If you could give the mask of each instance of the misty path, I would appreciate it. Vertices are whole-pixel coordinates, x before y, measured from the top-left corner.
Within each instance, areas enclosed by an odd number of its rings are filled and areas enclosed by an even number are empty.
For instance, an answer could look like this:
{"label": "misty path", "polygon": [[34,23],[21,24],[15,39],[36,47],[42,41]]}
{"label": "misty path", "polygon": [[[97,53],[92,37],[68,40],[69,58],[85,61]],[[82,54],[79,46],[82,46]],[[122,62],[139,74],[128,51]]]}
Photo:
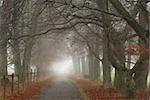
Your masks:
{"label": "misty path", "polygon": [[74,83],[67,79],[63,78],[64,79],[60,78],[56,80],[51,83],[49,83],[49,85],[44,89],[43,90],[37,99],[38,100],[84,100],[80,93],[79,89],[78,89]]}

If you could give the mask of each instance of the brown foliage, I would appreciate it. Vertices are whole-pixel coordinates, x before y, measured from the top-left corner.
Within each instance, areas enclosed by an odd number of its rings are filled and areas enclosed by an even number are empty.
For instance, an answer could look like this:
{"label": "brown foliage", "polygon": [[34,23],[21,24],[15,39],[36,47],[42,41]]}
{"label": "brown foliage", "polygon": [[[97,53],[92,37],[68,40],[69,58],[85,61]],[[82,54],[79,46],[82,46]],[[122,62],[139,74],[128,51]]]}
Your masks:
{"label": "brown foliage", "polygon": [[135,99],[129,99],[125,96],[126,95],[118,91],[113,88],[104,88],[104,86],[103,85],[95,84],[94,82],[87,80],[83,79],[79,79],[75,78],[72,80],[75,80],[77,84],[78,84],[82,91],[87,97],[88,98],[90,99],[88,100],[144,100],[145,97],[146,99],[147,94],[146,92],[142,92],[138,93],[137,94]]}
{"label": "brown foliage", "polygon": [[23,91],[22,91],[19,93],[13,96],[8,98],[8,100],[34,100],[34,97],[39,94],[42,88],[45,87],[50,79],[46,79],[46,80],[34,83]]}
{"label": "brown foliage", "polygon": [[130,55],[144,55],[148,54],[148,49],[141,45],[133,44],[131,44],[125,47],[125,54]]}

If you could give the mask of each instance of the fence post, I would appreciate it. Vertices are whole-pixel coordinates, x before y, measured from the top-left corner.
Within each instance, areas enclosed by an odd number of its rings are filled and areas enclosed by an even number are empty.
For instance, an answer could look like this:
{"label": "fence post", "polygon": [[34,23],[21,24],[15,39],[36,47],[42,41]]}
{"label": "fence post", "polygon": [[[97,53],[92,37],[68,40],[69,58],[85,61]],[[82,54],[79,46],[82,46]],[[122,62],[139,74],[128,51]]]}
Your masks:
{"label": "fence post", "polygon": [[20,77],[22,77],[18,75],[20,74],[17,75],[18,79],[17,86],[18,90],[18,94],[20,89],[19,82],[20,84]]}
{"label": "fence post", "polygon": [[26,82],[25,87],[28,86],[26,87],[30,86],[29,79],[30,72],[28,70],[25,76],[25,78]]}
{"label": "fence post", "polygon": [[32,85],[33,77],[33,72],[31,68],[30,76],[31,80],[30,78],[31,82]]}
{"label": "fence post", "polygon": [[6,97],[6,86],[5,81],[6,77],[7,76],[3,75],[3,95],[5,99]]}
{"label": "fence post", "polygon": [[11,92],[12,97],[14,93],[14,73],[12,73],[11,77],[12,79],[12,81]]}
{"label": "fence post", "polygon": [[36,80],[37,82],[39,78],[40,80],[39,72],[39,68],[37,68],[36,76]]}
{"label": "fence post", "polygon": [[22,72],[22,77],[24,81],[23,83],[22,81],[22,87],[24,91],[25,85],[25,77],[24,79],[25,75],[24,77],[24,72]]}
{"label": "fence post", "polygon": [[34,69],[34,82],[36,82],[36,69]]}

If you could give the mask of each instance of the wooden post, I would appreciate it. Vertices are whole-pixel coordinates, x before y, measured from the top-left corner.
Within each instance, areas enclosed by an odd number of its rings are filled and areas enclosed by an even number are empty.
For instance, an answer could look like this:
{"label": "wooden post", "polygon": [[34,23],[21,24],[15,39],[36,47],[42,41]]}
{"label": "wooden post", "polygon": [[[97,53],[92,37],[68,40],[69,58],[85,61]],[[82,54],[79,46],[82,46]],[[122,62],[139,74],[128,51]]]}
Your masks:
{"label": "wooden post", "polygon": [[36,82],[36,69],[34,69],[34,82]]}
{"label": "wooden post", "polygon": [[30,75],[30,81],[32,85],[32,78],[33,80],[32,75],[32,70],[31,68]]}
{"label": "wooden post", "polygon": [[19,82],[20,84],[20,78],[19,74],[17,75],[18,79],[17,86],[18,90],[18,94],[20,89]]}
{"label": "wooden post", "polygon": [[4,74],[3,77],[3,95],[5,99],[6,97],[6,85],[5,82],[6,84],[5,79],[6,81],[6,76]]}
{"label": "wooden post", "polygon": [[22,87],[24,91],[25,85],[25,83],[24,72],[22,72],[22,77],[24,81],[23,83],[22,81]]}
{"label": "wooden post", "polygon": [[27,82],[26,81],[26,86],[30,86],[29,79],[30,72],[28,71],[26,74],[26,78],[25,78]]}
{"label": "wooden post", "polygon": [[36,80],[37,82],[39,78],[40,80],[39,72],[39,68],[37,68],[36,76]]}
{"label": "wooden post", "polygon": [[14,72],[11,76],[12,80],[11,89],[11,94],[13,97],[14,91]]}

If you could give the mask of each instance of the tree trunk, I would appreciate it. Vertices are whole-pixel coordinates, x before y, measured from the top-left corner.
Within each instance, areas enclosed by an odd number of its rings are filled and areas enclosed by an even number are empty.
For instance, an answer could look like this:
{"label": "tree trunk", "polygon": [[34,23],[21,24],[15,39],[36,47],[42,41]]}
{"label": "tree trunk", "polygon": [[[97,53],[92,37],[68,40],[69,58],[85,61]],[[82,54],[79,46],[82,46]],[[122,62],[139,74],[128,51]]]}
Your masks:
{"label": "tree trunk", "polygon": [[[5,33],[3,34],[3,36],[2,35],[0,36],[1,38],[0,40],[1,40],[1,43],[0,43],[0,67],[1,67],[2,75],[7,75],[9,73],[7,72],[7,39],[6,39],[6,35],[4,35]],[[2,34],[2,33],[1,33]]]}
{"label": "tree trunk", "polygon": [[[108,15],[104,13],[102,13],[103,28],[104,29],[103,33],[104,31],[103,38],[103,63],[102,61],[103,67],[103,78],[104,86],[109,87],[111,87],[112,86],[111,81],[111,63],[109,62],[108,55],[109,50],[108,49],[109,41],[108,37],[110,33],[111,27],[111,23],[109,15]],[[108,12],[108,0],[97,0],[97,4],[99,5],[99,8],[107,12]]]}
{"label": "tree trunk", "polygon": [[14,58],[15,70],[15,74],[18,75],[19,75],[19,80],[23,80],[21,79],[22,77],[21,78],[22,74],[23,71],[21,65],[21,59],[20,54],[19,41],[18,40],[14,40],[13,43],[14,43],[13,46],[14,46],[13,49]]}
{"label": "tree trunk", "polygon": [[[148,43],[147,39],[148,40],[146,36],[147,33],[144,28],[145,28],[144,26],[137,23],[134,18],[133,19],[131,15],[130,17],[130,15],[121,4],[118,0],[109,0],[119,13],[123,16],[124,16],[124,18],[127,22],[135,31],[139,36],[142,41],[142,43],[148,50]],[[139,61],[140,63],[137,62],[136,66],[133,68],[135,71],[134,76],[135,86],[139,91],[139,87],[140,89],[144,89],[145,86],[146,88],[146,84],[148,72],[148,68],[147,59],[149,59],[149,57],[145,57],[147,58],[144,60],[143,64],[141,63],[143,62]],[[143,59],[145,58],[144,56],[139,59]],[[142,21],[145,22],[149,22],[147,21]],[[147,19],[146,16],[145,18]],[[145,15],[147,15],[146,13]],[[144,69],[143,67],[144,65]]]}
{"label": "tree trunk", "polygon": [[[21,63],[20,50],[19,46],[20,42],[18,39],[14,39],[12,40],[13,48],[12,46],[13,50],[14,59],[15,69],[15,74],[19,76],[18,79],[19,77],[19,81],[23,81],[22,76],[23,68],[22,70]],[[11,20],[12,24],[12,31],[11,32],[13,33],[11,33],[13,37],[15,37],[19,36],[18,24],[19,18],[20,20],[20,15],[18,9],[21,9],[20,6],[17,5],[19,4],[23,1],[18,1],[14,0],[13,3],[12,7],[14,10],[12,12],[12,22]]]}
{"label": "tree trunk", "polygon": [[124,34],[123,34],[116,32],[111,34],[113,38],[113,41],[110,41],[108,47],[109,52],[108,53],[108,58],[112,65],[115,69],[115,80],[114,84],[117,89],[122,91],[123,93],[125,89],[125,79],[127,74],[127,70],[125,66],[125,59],[124,48],[123,46],[125,38]]}
{"label": "tree trunk", "polygon": [[[94,67],[93,67],[94,66],[94,56],[91,53],[89,53],[88,57],[89,56],[89,78],[90,80],[94,80],[94,72],[93,71],[94,71]],[[90,52],[90,51],[89,51]]]}
{"label": "tree trunk", "polygon": [[75,72],[75,74],[80,74],[80,65],[79,58],[75,53],[72,58],[73,60],[73,64]]}
{"label": "tree trunk", "polygon": [[[145,90],[147,86],[147,79],[149,71],[149,55],[147,54],[145,55],[140,55],[140,58],[136,66],[135,75],[134,73],[135,86],[136,90],[140,91],[141,90]],[[148,13],[147,15],[145,11],[144,13],[142,9],[140,9],[139,24],[144,28],[146,28],[148,25],[149,24],[147,20],[148,18]],[[143,41],[142,43],[140,38],[139,43],[140,43],[146,47],[147,48],[149,48],[149,44],[147,43],[148,44],[143,44]],[[146,5],[144,5],[142,6],[146,8]],[[148,36],[147,39],[149,39]]]}
{"label": "tree trunk", "polygon": [[34,40],[31,38],[30,38],[26,41],[25,48],[23,59],[23,65],[22,65],[24,72],[24,79],[29,82],[29,76],[30,68],[30,64],[31,58],[32,48],[34,44]]}
{"label": "tree trunk", "polygon": [[86,68],[87,66],[86,70],[87,78],[89,78],[89,55],[86,55],[86,60],[85,64],[86,62]]}
{"label": "tree trunk", "polygon": [[0,15],[1,19],[1,21],[0,25],[1,23],[0,28],[0,67],[3,75],[7,75],[8,74],[7,69],[7,38],[8,30],[8,26],[10,19],[10,8],[11,10],[10,5],[10,1],[8,0],[4,0],[3,3],[2,7],[1,8],[1,17]]}
{"label": "tree trunk", "polygon": [[[115,51],[114,57],[116,57],[117,66],[121,68],[125,68],[125,59],[124,50],[122,42],[117,41],[114,43]],[[115,79],[114,83],[116,88],[124,92],[125,88],[125,81],[126,75],[126,71],[123,71],[119,69],[115,69]]]}
{"label": "tree trunk", "polygon": [[148,68],[149,62],[150,61],[146,58],[141,57],[138,62],[136,68],[134,75],[135,87],[135,89],[139,91],[144,90],[146,89],[147,85],[147,79],[149,71],[149,66]]}
{"label": "tree trunk", "polygon": [[[30,63],[32,55],[31,56],[32,52],[32,49],[36,41],[37,40],[33,37],[30,37],[26,39],[25,43],[25,47],[23,59],[23,63],[22,66],[24,70],[24,78],[27,79],[25,80],[29,82],[30,81],[29,77],[30,69]],[[40,17],[38,15],[41,10],[42,5],[41,7],[40,5],[40,7],[36,5],[34,9],[34,11],[32,15],[33,16],[32,19],[31,26],[29,28],[29,34],[33,35],[36,34],[37,30],[38,18]],[[30,7],[30,1],[27,1],[27,3]],[[27,8],[28,11],[31,9]],[[31,16],[29,15],[28,15],[29,17]]]}
{"label": "tree trunk", "polygon": [[92,58],[94,59],[93,63],[94,61],[94,67],[93,65],[94,69],[93,67],[94,71],[93,72],[94,76],[94,80],[99,80],[100,78],[100,63],[98,62],[100,62],[96,57]]}
{"label": "tree trunk", "polygon": [[82,70],[82,74],[85,78],[86,74],[86,69],[87,65],[86,67],[85,57],[83,57],[81,58]]}
{"label": "tree trunk", "polygon": [[103,63],[102,61],[103,67],[103,82],[105,87],[111,87],[112,86],[111,79],[111,65],[108,59],[108,58],[105,48],[103,48],[104,52],[103,50]]}
{"label": "tree trunk", "polygon": [[99,80],[100,74],[100,66],[99,62],[100,62],[95,56],[99,57],[99,52],[96,50],[98,50],[98,46],[96,49],[96,47],[92,48],[94,49],[94,53],[97,55],[93,55],[91,51],[89,51],[89,56],[88,54],[89,62],[89,78],[92,80]]}

